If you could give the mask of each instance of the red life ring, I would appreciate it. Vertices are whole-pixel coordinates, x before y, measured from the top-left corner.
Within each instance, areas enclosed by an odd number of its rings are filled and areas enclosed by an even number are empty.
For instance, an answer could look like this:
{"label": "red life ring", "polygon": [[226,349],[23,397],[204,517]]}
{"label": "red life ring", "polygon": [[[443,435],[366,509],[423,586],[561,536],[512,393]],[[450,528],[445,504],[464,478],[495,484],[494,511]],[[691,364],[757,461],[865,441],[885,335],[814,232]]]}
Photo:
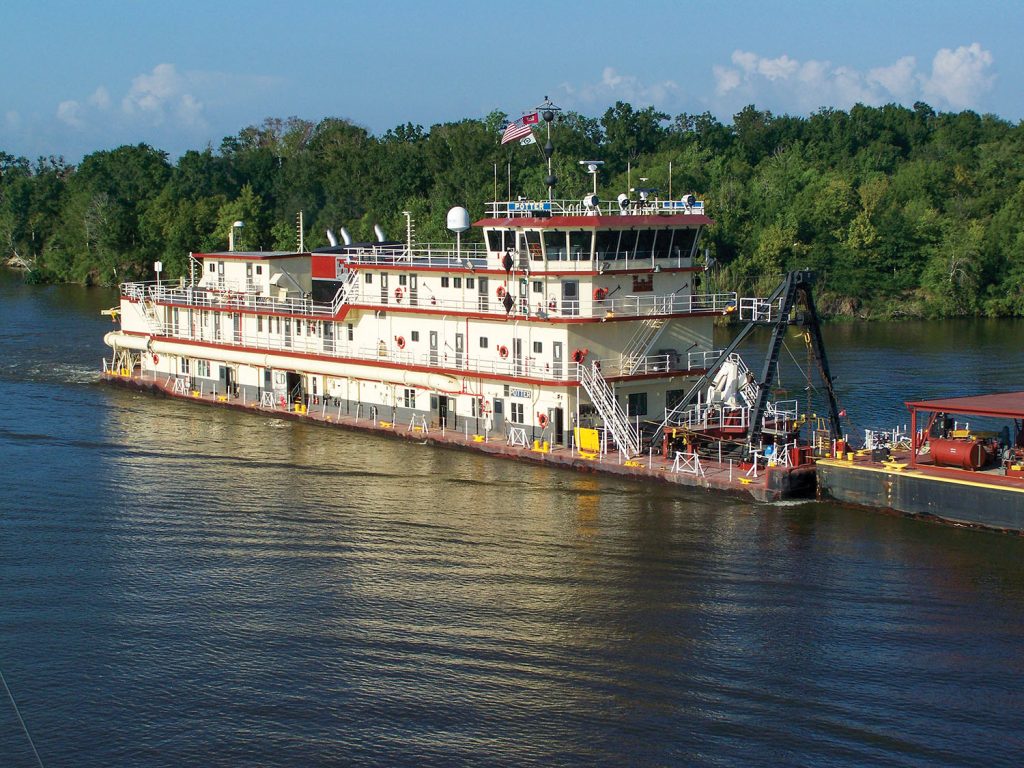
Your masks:
{"label": "red life ring", "polygon": [[577,363],[582,363],[585,359],[589,352],[589,349],[582,349],[578,348],[573,351],[572,356],[572,360]]}
{"label": "red life ring", "polygon": [[539,426],[542,428],[546,427],[548,420],[546,414],[538,412],[537,417]]}
{"label": "red life ring", "polygon": [[400,350],[405,348],[406,342],[403,336],[396,336],[396,344]]}
{"label": "red life ring", "polygon": [[607,298],[609,292],[607,288],[599,287],[594,289],[593,296],[594,299],[599,301]]}
{"label": "red life ring", "polygon": [[508,357],[508,348],[503,345],[499,345],[497,350],[500,357],[504,359]]}
{"label": "red life ring", "polygon": [[553,312],[557,310],[557,303],[556,299],[552,298],[549,301],[548,306],[549,310]]}
{"label": "red life ring", "polygon": [[155,352],[152,356],[152,360],[154,364],[158,364],[159,362],[159,357]]}
{"label": "red life ring", "polygon": [[403,297],[403,289],[400,287],[396,287],[394,294],[396,302],[401,302]]}
{"label": "red life ring", "polygon": [[499,299],[504,297],[506,291],[505,286],[499,285],[496,290],[496,294]]}

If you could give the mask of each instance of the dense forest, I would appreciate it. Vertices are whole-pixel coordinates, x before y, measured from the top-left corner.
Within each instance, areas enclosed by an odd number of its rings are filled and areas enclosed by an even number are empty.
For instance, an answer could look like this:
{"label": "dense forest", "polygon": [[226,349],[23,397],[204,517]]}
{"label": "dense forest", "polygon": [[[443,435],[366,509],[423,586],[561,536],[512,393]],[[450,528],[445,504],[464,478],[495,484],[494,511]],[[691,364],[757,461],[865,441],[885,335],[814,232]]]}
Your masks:
{"label": "dense forest", "polygon": [[[609,200],[632,185],[659,188],[661,195],[691,192],[704,199],[715,222],[704,240],[717,285],[746,292],[767,290],[787,268],[810,267],[818,272],[822,305],[830,314],[857,317],[1024,315],[1024,125],[973,112],[937,113],[926,104],[821,110],[807,117],[777,116],[748,105],[727,126],[708,113],[671,117],[651,107],[638,110],[620,101],[598,118],[562,112],[552,128],[557,198],[578,199],[590,190],[591,179],[578,164],[579,159],[603,158],[599,193]],[[75,166],[53,157],[30,161],[0,151],[0,256],[26,267],[28,281],[109,284],[126,279],[151,277],[153,261],[163,260],[166,278],[185,273],[188,252],[225,249],[231,221],[243,220],[235,246],[245,249],[295,249],[297,211],[304,211],[306,248],[326,244],[325,229],[346,226],[358,239],[371,239],[375,222],[398,240],[406,236],[405,210],[412,213],[418,242],[446,242],[445,213],[452,205],[465,205],[475,217],[483,214],[485,201],[507,194],[506,168],[510,162],[513,194],[544,197],[546,171],[540,146],[499,145],[506,114],[494,112],[484,118],[423,127],[406,123],[378,136],[347,120],[268,119],[201,151],[188,151],[172,164],[166,153],[143,144],[92,153]]]}

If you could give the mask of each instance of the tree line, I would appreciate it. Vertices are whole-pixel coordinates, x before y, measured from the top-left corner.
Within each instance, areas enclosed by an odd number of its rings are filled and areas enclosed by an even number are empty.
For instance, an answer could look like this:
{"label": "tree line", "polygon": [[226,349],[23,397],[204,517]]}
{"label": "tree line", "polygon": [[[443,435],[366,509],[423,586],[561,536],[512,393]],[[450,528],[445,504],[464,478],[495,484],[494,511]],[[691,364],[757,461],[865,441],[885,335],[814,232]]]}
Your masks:
{"label": "tree line", "polygon": [[[807,117],[776,115],[748,105],[727,126],[709,113],[676,115],[618,102],[599,118],[564,111],[553,124],[555,197],[578,200],[592,188],[579,159],[604,159],[599,191],[608,200],[631,185],[657,188],[662,196],[691,192],[704,200],[715,223],[702,242],[717,285],[744,292],[765,292],[789,269],[808,267],[817,270],[822,305],[829,314],[866,317],[1024,316],[1024,125],[972,112],[938,113],[926,104],[821,109]],[[543,123],[535,146],[498,145],[506,114],[495,111],[485,117],[431,126],[400,125],[378,136],[346,119],[268,119],[208,148],[186,152],[173,163],[165,152],[144,144],[94,152],[75,166],[56,156],[29,161],[0,151],[0,256],[24,265],[28,281],[104,284],[152,277],[153,262],[161,260],[167,279],[188,273],[188,253],[225,249],[232,221],[245,222],[236,232],[237,249],[295,250],[297,211],[304,211],[306,248],[326,245],[326,229],[346,226],[357,239],[370,240],[378,222],[393,239],[405,240],[408,210],[420,242],[449,241],[444,215],[451,206],[463,205],[478,217],[489,199],[506,197],[510,176],[513,195],[546,197]]]}

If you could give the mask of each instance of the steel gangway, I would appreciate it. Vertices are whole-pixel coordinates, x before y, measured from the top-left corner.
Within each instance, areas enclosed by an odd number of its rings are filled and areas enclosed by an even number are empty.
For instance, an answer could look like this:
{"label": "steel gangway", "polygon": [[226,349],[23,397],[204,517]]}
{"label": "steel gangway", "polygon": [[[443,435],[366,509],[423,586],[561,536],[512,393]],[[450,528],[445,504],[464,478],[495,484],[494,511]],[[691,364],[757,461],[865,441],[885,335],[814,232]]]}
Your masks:
{"label": "steel gangway", "polygon": [[610,434],[621,452],[629,459],[640,453],[640,439],[636,431],[632,428],[626,415],[621,408],[610,387],[596,366],[590,365],[578,364],[580,382],[603,421],[606,429]]}

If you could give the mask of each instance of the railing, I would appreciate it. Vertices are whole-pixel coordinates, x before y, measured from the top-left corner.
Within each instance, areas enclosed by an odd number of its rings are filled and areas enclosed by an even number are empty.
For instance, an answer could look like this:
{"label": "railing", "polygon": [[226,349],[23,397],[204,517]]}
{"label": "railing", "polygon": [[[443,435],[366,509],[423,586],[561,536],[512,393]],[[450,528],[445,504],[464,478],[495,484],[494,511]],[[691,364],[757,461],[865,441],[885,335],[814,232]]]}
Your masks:
{"label": "railing", "polygon": [[780,319],[784,297],[774,301],[762,298],[746,297],[740,300],[739,307],[739,320],[748,322],[773,323]]}
{"label": "railing", "polygon": [[640,453],[639,437],[630,424],[626,415],[622,410],[611,389],[608,385],[597,366],[579,365],[578,370],[579,380],[602,419],[605,427],[613,437],[620,451],[629,458]]}
{"label": "railing", "polygon": [[655,374],[659,373],[705,369],[721,354],[722,350],[710,350],[708,351],[686,353],[685,361],[678,353],[672,352],[645,356],[634,358],[623,355],[611,358],[605,358],[594,361],[606,379],[622,376]]}
{"label": "railing", "polygon": [[373,307],[392,308],[415,306],[441,312],[457,312],[503,316],[509,314],[522,317],[608,319],[616,317],[636,317],[656,315],[679,315],[729,311],[736,306],[737,293],[701,294],[631,295],[583,302],[579,300],[536,302],[531,305],[528,296],[514,297],[515,304],[507,314],[499,298],[489,296],[486,308],[481,308],[478,294],[468,294],[466,298],[450,299],[426,295],[422,289],[414,306],[408,296],[399,302],[390,295],[385,303],[378,293],[361,294],[359,281],[348,276],[342,289],[331,302],[315,302],[308,298],[292,298],[280,299],[256,294],[163,284],[137,282],[121,284],[121,295],[136,301],[148,299],[157,303],[224,311],[245,310],[272,313],[304,315],[322,318],[335,316],[343,303],[357,303]]}
{"label": "railing", "polygon": [[683,200],[664,200],[656,199],[629,201],[624,206],[616,202],[603,202],[589,208],[578,200],[563,200],[541,201],[524,200],[510,201],[494,201],[487,205],[487,216],[494,218],[509,218],[557,215],[561,216],[600,215],[604,216],[635,215],[660,215],[665,213],[688,214],[704,214],[704,203],[700,200],[689,204]]}
{"label": "railing", "polygon": [[673,416],[672,412],[666,409],[666,426],[684,428],[695,431],[704,431],[712,429],[722,429],[745,430],[749,427],[750,409],[746,407],[736,408],[726,408],[719,405],[696,404]]}

